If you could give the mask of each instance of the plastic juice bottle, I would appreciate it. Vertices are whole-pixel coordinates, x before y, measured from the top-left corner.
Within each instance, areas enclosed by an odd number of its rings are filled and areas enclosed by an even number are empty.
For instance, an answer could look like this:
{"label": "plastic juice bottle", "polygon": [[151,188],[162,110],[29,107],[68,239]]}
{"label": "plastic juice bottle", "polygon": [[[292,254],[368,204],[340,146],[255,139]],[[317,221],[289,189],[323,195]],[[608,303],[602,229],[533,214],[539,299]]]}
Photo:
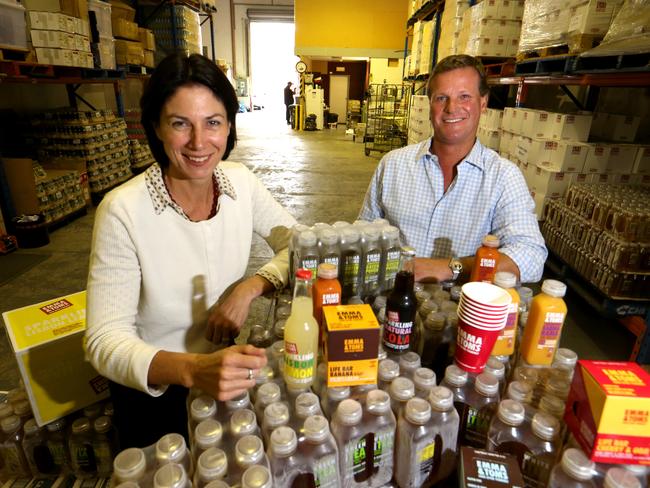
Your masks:
{"label": "plastic juice bottle", "polygon": [[398,363],[390,359],[385,359],[380,361],[378,367],[378,378],[379,382],[378,385],[380,390],[388,391],[390,385],[394,379],[398,377],[400,372]]}
{"label": "plastic juice bottle", "polygon": [[603,488],[640,488],[642,487],[641,483],[633,473],[621,467],[612,467],[607,470],[604,480]]}
{"label": "plastic juice bottle", "polygon": [[299,267],[298,264],[298,257],[297,257],[299,246],[298,242],[299,236],[303,231],[309,230],[309,227],[303,224],[297,224],[292,227],[291,234],[291,238],[289,241],[288,249],[289,259],[289,272],[290,284],[293,288],[294,284],[294,279],[295,273]]}
{"label": "plastic juice bottle", "polygon": [[542,292],[533,298],[528,316],[527,324],[524,330],[520,348],[520,356],[527,364],[532,365],[548,366],[552,363],[559,341],[563,325],[567,312],[566,304],[562,298],[566,292],[566,285],[559,281],[546,279],[542,285]]}
{"label": "plastic juice bottle", "polygon": [[515,400],[505,399],[499,403],[497,413],[490,423],[487,435],[487,450],[490,451],[510,454],[515,455],[520,466],[528,449],[526,444],[527,438],[525,427],[525,410],[523,405]]}
{"label": "plastic juice bottle", "polygon": [[239,439],[235,445],[234,452],[234,462],[232,468],[228,470],[228,475],[227,480],[230,485],[235,485],[242,481],[242,486],[244,486],[243,479],[243,475],[250,467],[258,465],[262,466],[267,469],[271,469],[268,458],[264,451],[264,445],[262,439],[256,436],[249,435]]}
{"label": "plastic juice bottle", "polygon": [[155,456],[157,465],[162,466],[166,464],[177,464],[183,467],[188,476],[192,476],[192,464],[191,457],[183,436],[176,433],[171,433],[163,436],[159,439],[155,445]]}
{"label": "plastic juice bottle", "polygon": [[534,488],[546,488],[551,471],[557,459],[559,447],[559,438],[560,426],[558,420],[551,416],[542,412],[538,412],[533,418],[531,426],[533,435],[526,443],[529,452],[524,454],[524,458],[521,464],[522,472],[526,486]]}
{"label": "plastic juice bottle", "polygon": [[69,441],[69,445],[70,455],[74,472],[77,477],[86,478],[91,477],[96,474],[96,462],[92,445],[92,438],[91,427],[89,419],[84,416],[75,420],[72,425],[72,432]]}
{"label": "plastic juice bottle", "polygon": [[428,368],[422,368],[422,367],[415,370],[413,374],[413,380],[415,387],[415,396],[425,399],[428,399],[432,388],[436,386],[436,377],[435,372]]}
{"label": "plastic juice bottle", "polygon": [[[297,448],[297,437],[295,431],[289,427],[282,426],[275,429],[270,436],[270,442],[267,451],[268,456],[274,483],[280,486],[293,486],[293,484],[300,481],[296,479],[301,475],[301,465],[300,458],[296,456]],[[311,477],[313,481],[313,473]]]}
{"label": "plastic juice bottle", "polygon": [[304,430],[304,424],[307,418],[316,415],[322,415],[322,412],[318,396],[311,392],[306,392],[301,394],[296,398],[294,414],[290,420],[290,426],[300,435],[302,435]]}
{"label": "plastic juice bottle", "polygon": [[315,486],[322,488],[338,488],[340,484],[339,453],[336,443],[330,431],[328,422],[326,418],[320,415],[314,415],[305,419],[304,426],[304,437],[299,444],[299,449],[304,459],[308,459],[313,469],[315,477]]}
{"label": "plastic juice bottle", "polygon": [[146,453],[140,448],[129,448],[120,452],[115,458],[113,462],[113,472],[117,483],[125,483],[129,482],[136,483],[140,486],[150,486],[152,481],[151,474],[147,473]]}
{"label": "plastic juice bottle", "polygon": [[399,355],[406,353],[411,348],[411,340],[414,330],[417,311],[417,303],[414,290],[414,266],[415,250],[411,247],[403,247],[401,256],[400,271],[396,274],[395,285],[388,297],[386,308],[386,320],[383,333],[383,346],[388,354]]}
{"label": "plastic juice bottle", "polygon": [[237,410],[232,415],[230,419],[230,440],[235,443],[238,439],[247,435],[259,435],[260,433],[255,413],[251,410],[246,408],[246,409]]}
{"label": "plastic juice bottle", "polygon": [[399,417],[400,412],[409,400],[415,396],[415,387],[413,381],[407,378],[400,376],[392,381],[388,392],[391,398],[391,408],[396,418]]}
{"label": "plastic juice bottle", "polygon": [[285,425],[288,425],[290,417],[288,406],[282,402],[277,402],[269,405],[265,408],[262,423],[262,435],[264,440],[268,445],[272,431],[278,427]]}
{"label": "plastic juice bottle", "polygon": [[322,310],[323,306],[334,305],[339,305],[341,302],[341,297],[342,293],[341,286],[337,278],[338,272],[336,265],[325,263],[321,263],[318,267],[318,277],[313,286],[313,316],[320,327],[323,328],[322,319]]}
{"label": "plastic juice bottle", "polygon": [[515,287],[517,283],[516,277],[513,273],[507,272],[496,272],[494,279],[494,284],[506,290],[512,296],[512,301],[508,309],[508,313],[505,326],[502,330],[492,350],[491,355],[504,355],[509,356],[514,353],[518,323],[519,303],[520,299]]}
{"label": "plastic juice bottle", "polygon": [[66,472],[69,468],[69,453],[66,442],[66,437],[64,433],[65,421],[63,418],[50,423],[46,425],[47,431],[47,446],[52,456],[57,472]]}
{"label": "plastic juice bottle", "polygon": [[344,400],[350,397],[351,392],[350,387],[346,386],[341,387],[332,387],[323,389],[324,395],[321,402],[322,404],[324,415],[331,420],[339,404]]}
{"label": "plastic juice bottle", "polygon": [[444,378],[440,385],[448,388],[452,392],[454,399],[454,405],[460,418],[463,419],[467,405],[466,406],[467,399],[471,386],[468,380],[468,373],[453,364],[446,367]]}
{"label": "plastic juice bottle", "polygon": [[321,230],[320,235],[321,248],[320,251],[320,263],[327,263],[333,265],[338,273],[340,258],[340,251],[338,243],[339,239],[337,231],[330,228]]}
{"label": "plastic juice bottle", "polygon": [[393,288],[396,275],[399,269],[401,250],[399,235],[399,228],[390,225],[383,227],[381,234],[381,244],[382,250],[380,280],[381,284],[381,289],[385,291]]}
{"label": "plastic juice bottle", "polygon": [[499,260],[499,254],[498,249],[500,245],[500,239],[493,235],[486,235],[482,241],[482,246],[477,249],[470,279],[469,281],[480,281],[489,283],[493,282],[494,277]]}
{"label": "plastic juice bottle", "polygon": [[310,230],[305,230],[299,234],[298,241],[298,250],[297,255],[298,259],[297,264],[298,268],[307,269],[311,272],[312,279],[316,277],[317,268],[319,261],[319,252],[317,244],[318,240],[317,239],[316,233]]}
{"label": "plastic juice bottle", "polygon": [[164,465],[158,469],[154,475],[153,484],[154,488],[191,488],[190,477],[182,465],[173,463]]}
{"label": "plastic juice bottle", "polygon": [[221,423],[213,419],[207,419],[198,424],[195,430],[194,437],[194,443],[192,451],[194,459],[197,459],[203,452],[212,447],[221,447],[223,436],[223,429]]}
{"label": "plastic juice bottle", "polygon": [[573,377],[576,364],[577,364],[578,358],[577,354],[573,351],[567,348],[558,348],[552,363],[552,369],[556,374],[564,376],[569,381],[571,381]]}
{"label": "plastic juice bottle", "polygon": [[217,411],[217,405],[215,399],[207,395],[201,395],[191,401],[190,408],[190,418],[189,422],[190,442],[193,443],[193,433],[199,423],[210,418],[215,419]]}
{"label": "plastic juice bottle", "polygon": [[450,345],[454,339],[450,329],[446,327],[446,317],[444,313],[440,312],[431,312],[427,316],[423,324],[422,357],[422,365],[432,369],[438,377],[443,377],[448,363]]}
{"label": "plastic juice bottle", "polygon": [[272,403],[279,402],[281,399],[281,390],[278,384],[271,382],[263,385],[257,390],[255,405],[255,414],[258,419],[262,419],[264,414],[264,409]]}
{"label": "plastic juice bottle", "polygon": [[0,459],[4,464],[1,474],[3,479],[15,477],[20,478],[30,478],[30,468],[21,444],[23,438],[20,417],[13,415],[3,419],[0,423],[2,431],[2,437],[0,440]]}
{"label": "plastic juice bottle", "polygon": [[433,485],[448,478],[454,473],[457,459],[457,439],[460,420],[458,414],[453,405],[453,393],[447,387],[434,387],[431,391],[428,400],[431,405],[432,410],[431,419],[435,431],[433,465],[430,476],[425,485],[429,486]]}
{"label": "plastic juice bottle", "polygon": [[331,424],[331,429],[339,450],[339,463],[341,474],[341,486],[352,488],[367,487],[372,470],[369,461],[368,451],[370,447],[365,444],[364,431],[361,424],[362,416],[362,408],[359,402],[347,398],[339,404]]}
{"label": "plastic juice bottle", "polygon": [[393,475],[393,468],[396,422],[395,416],[391,410],[390,397],[386,392],[376,389],[368,392],[363,415],[363,426],[366,432],[365,436],[367,449],[366,454],[372,456],[372,477],[370,481],[370,487],[380,487],[390,482]]}
{"label": "plastic juice bottle", "polygon": [[551,472],[548,488],[595,488],[596,484],[594,480],[595,472],[595,466],[594,462],[589,460],[580,449],[570,448],[565,450],[562,456],[561,462],[556,465]]}
{"label": "plastic juice bottle", "polygon": [[114,457],[118,451],[116,438],[116,434],[111,421],[111,417],[105,416],[99,416],[93,421],[94,434],[92,440],[92,444],[97,467],[97,473],[99,477],[109,478],[112,472],[112,465]]}
{"label": "plastic juice bottle", "polygon": [[308,387],[312,385],[316,368],[318,349],[319,327],[313,316],[313,304],[311,294],[311,271],[304,269],[299,269],[296,273],[294,294],[291,313],[285,326],[284,339],[284,366],[283,371],[285,383],[288,387],[301,388]]}
{"label": "plastic juice bottle", "polygon": [[468,395],[466,402],[468,407],[464,416],[461,415],[461,429],[459,435],[462,445],[468,445],[473,447],[482,448],[486,445],[488,429],[493,416],[496,412],[499,400],[499,384],[497,378],[489,373],[484,372],[475,377],[474,388]]}
{"label": "plastic juice bottle", "polygon": [[417,369],[421,367],[421,358],[417,353],[413,351],[409,351],[399,357],[400,375],[408,378],[412,380],[414,373]]}
{"label": "plastic juice bottle", "polygon": [[505,368],[504,364],[494,357],[489,357],[487,363],[483,371],[491,374],[496,377],[499,382],[499,394],[503,393],[506,385],[505,374]]}
{"label": "plastic juice bottle", "polygon": [[[269,468],[259,465],[253,465],[245,470],[241,477],[241,488],[273,488],[273,479]],[[209,488],[213,487],[205,487]]]}
{"label": "plastic juice bottle", "polygon": [[360,237],[358,231],[351,226],[342,230],[340,235],[341,259],[339,269],[339,278],[342,288],[342,297],[345,302],[350,298],[359,294],[359,282],[361,263],[361,250],[359,242]]}
{"label": "plastic juice bottle", "polygon": [[33,477],[40,478],[57,473],[57,467],[47,446],[45,436],[43,430],[39,428],[34,419],[30,419],[25,423],[24,430],[24,436],[22,442],[22,446]]}
{"label": "plastic juice bottle", "polygon": [[222,449],[212,447],[201,454],[198,458],[197,467],[193,484],[194,488],[203,488],[209,483],[213,481],[222,479],[226,476],[228,469],[228,462],[226,454]]}
{"label": "plastic juice bottle", "polygon": [[380,272],[381,256],[382,250],[380,246],[380,230],[373,225],[365,226],[362,232],[364,242],[362,258],[362,280],[363,284],[362,297],[374,297],[380,293]]}
{"label": "plastic juice bottle", "polygon": [[537,411],[531,404],[532,401],[533,389],[531,385],[525,382],[519,381],[513,381],[508,384],[506,391],[506,398],[517,401],[524,407],[525,413],[525,421],[530,422]]}

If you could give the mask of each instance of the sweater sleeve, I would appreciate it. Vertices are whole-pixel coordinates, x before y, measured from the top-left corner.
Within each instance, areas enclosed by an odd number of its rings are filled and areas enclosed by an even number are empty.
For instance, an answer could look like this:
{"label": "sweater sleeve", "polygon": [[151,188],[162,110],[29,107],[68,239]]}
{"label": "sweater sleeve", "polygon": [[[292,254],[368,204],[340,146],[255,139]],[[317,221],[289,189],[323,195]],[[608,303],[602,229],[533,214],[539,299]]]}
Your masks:
{"label": "sweater sleeve", "polygon": [[157,396],[161,395],[167,388],[148,385],[147,379],[150,364],[159,348],[146,343],[139,337],[136,322],[142,280],[134,225],[125,209],[109,193],[97,209],[92,242],[87,290],[87,325],[85,341],[86,357],[101,374],[118,383]]}

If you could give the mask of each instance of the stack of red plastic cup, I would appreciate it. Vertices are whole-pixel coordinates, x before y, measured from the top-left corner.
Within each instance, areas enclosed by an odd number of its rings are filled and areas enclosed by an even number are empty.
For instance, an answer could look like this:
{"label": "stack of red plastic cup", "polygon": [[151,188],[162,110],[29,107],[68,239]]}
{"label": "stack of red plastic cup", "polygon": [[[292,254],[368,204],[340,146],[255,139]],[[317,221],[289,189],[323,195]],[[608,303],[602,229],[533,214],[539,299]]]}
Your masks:
{"label": "stack of red plastic cup", "polygon": [[458,328],[455,361],[459,367],[470,373],[479,373],[483,371],[496,341],[507,320],[508,308],[512,300],[508,292],[497,286],[482,282],[471,282],[462,286],[458,309]]}

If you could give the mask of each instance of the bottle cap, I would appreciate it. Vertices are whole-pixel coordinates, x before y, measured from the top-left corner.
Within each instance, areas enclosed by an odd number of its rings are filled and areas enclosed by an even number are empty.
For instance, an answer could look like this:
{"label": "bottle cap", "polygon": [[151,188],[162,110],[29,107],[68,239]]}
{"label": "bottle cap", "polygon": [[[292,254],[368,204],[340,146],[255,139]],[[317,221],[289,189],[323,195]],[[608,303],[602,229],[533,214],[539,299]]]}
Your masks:
{"label": "bottle cap", "polygon": [[517,366],[514,371],[514,379],[525,382],[529,383],[534,386],[538,383],[539,378],[538,371],[534,368],[522,366]]}
{"label": "bottle cap", "polygon": [[447,388],[443,386],[437,386],[432,388],[429,395],[429,401],[433,409],[437,411],[444,412],[450,410],[453,406],[453,393]]}
{"label": "bottle cap", "polygon": [[603,486],[605,488],[641,488],[641,484],[635,475],[621,467],[611,467],[606,473]]}
{"label": "bottle cap", "polygon": [[569,381],[564,377],[555,375],[551,375],[547,380],[544,386],[544,391],[550,394],[562,399],[566,399],[570,390],[571,385]]}
{"label": "bottle cap", "polygon": [[100,415],[101,409],[101,405],[97,403],[95,403],[83,408],[83,415],[92,419]]}
{"label": "bottle cap", "polygon": [[349,227],[351,224],[349,222],[345,221],[337,221],[332,224],[333,229],[334,228],[340,229],[342,228]]}
{"label": "bottle cap", "polygon": [[287,423],[289,419],[289,413],[288,408],[286,404],[282,402],[276,402],[272,403],[265,407],[264,412],[264,420],[268,425],[272,427],[276,427]]}
{"label": "bottle cap", "polygon": [[398,364],[394,361],[390,359],[385,359],[380,361],[378,367],[378,377],[380,381],[387,382],[391,382],[398,377],[400,372]]}
{"label": "bottle cap", "polygon": [[581,450],[574,448],[569,448],[564,451],[561,462],[562,469],[567,475],[577,480],[584,481],[591,480],[594,475],[595,464],[587,458]]}
{"label": "bottle cap", "polygon": [[62,430],[65,425],[65,420],[63,419],[58,419],[46,425],[48,431],[51,432],[56,432]]}
{"label": "bottle cap", "polygon": [[435,386],[436,386],[436,376],[434,371],[428,368],[421,368],[416,369],[413,375],[413,381],[416,389],[423,390],[429,390]]}
{"label": "bottle cap", "polygon": [[276,308],[275,313],[275,317],[276,321],[281,320],[285,320],[290,316],[291,312],[291,306],[289,305],[281,305]]}
{"label": "bottle cap", "polygon": [[321,410],[318,396],[310,392],[300,393],[296,399],[295,404],[295,411],[297,416],[304,419],[317,414],[321,412]]}
{"label": "bottle cap", "polygon": [[336,279],[338,276],[338,272],[337,268],[334,264],[328,263],[322,263],[318,265],[317,273],[317,277],[325,279]]}
{"label": "bottle cap", "polygon": [[256,398],[258,402],[265,407],[270,404],[279,401],[281,397],[281,392],[280,388],[278,384],[274,382],[270,382],[262,385],[258,389],[256,394]]}
{"label": "bottle cap", "polygon": [[192,400],[190,407],[191,415],[194,420],[198,422],[205,419],[212,417],[216,414],[217,409],[217,405],[215,399],[207,395],[202,395]]}
{"label": "bottle cap", "polygon": [[295,276],[299,279],[306,280],[311,280],[312,278],[312,274],[311,270],[300,268],[300,269],[296,270]]}
{"label": "bottle cap", "polygon": [[230,420],[230,430],[233,435],[237,437],[252,434],[257,430],[257,422],[255,413],[249,409],[243,409],[234,411]]}
{"label": "bottle cap", "polygon": [[132,481],[139,481],[145,473],[146,469],[146,459],[144,451],[139,448],[127,448],[119,453],[115,458],[113,462],[113,469],[115,475],[119,482]]}
{"label": "bottle cap", "polygon": [[543,281],[541,289],[542,289],[542,292],[553,297],[561,298],[565,296],[566,290],[566,285],[558,280],[547,279]]}
{"label": "bottle cap", "polygon": [[162,462],[179,463],[186,454],[187,449],[185,441],[182,435],[175,433],[171,433],[165,435],[158,440],[155,447],[156,459]]}
{"label": "bottle cap", "polygon": [[341,424],[348,425],[354,425],[360,422],[362,415],[362,408],[360,403],[355,400],[350,399],[346,399],[339,403],[335,414],[336,418]]}
{"label": "bottle cap", "polygon": [[507,397],[518,402],[527,404],[531,403],[532,399],[532,386],[528,383],[520,381],[512,381],[507,388]]}
{"label": "bottle cap", "polygon": [[182,488],[186,487],[188,483],[187,474],[182,466],[175,463],[165,464],[157,470],[154,476],[153,484],[154,488]]}
{"label": "bottle cap", "polygon": [[305,230],[300,233],[298,238],[298,242],[299,246],[304,247],[311,247],[315,246],[317,242],[317,238],[316,233],[310,230]]}
{"label": "bottle cap", "polygon": [[399,230],[397,227],[390,225],[382,227],[382,237],[385,239],[398,239],[399,237]]}
{"label": "bottle cap", "polygon": [[485,396],[493,396],[498,394],[499,386],[499,382],[497,378],[491,373],[483,372],[476,377],[475,384],[475,390],[479,393]]}
{"label": "bottle cap", "polygon": [[202,453],[200,455],[197,463],[199,474],[204,480],[212,480],[216,478],[223,478],[226,474],[228,469],[228,465],[226,453],[222,449],[215,447],[210,447]]}
{"label": "bottle cap", "polygon": [[561,399],[555,396],[551,395],[545,395],[540,398],[539,404],[539,410],[543,412],[547,413],[557,418],[562,418],[564,414],[565,410],[565,402]]}
{"label": "bottle cap", "polygon": [[[224,481],[219,479],[212,481],[206,485],[205,486],[204,488],[230,488],[230,485]],[[135,487],[125,487],[128,488],[138,488],[137,486]]]}
{"label": "bottle cap", "polygon": [[405,377],[400,376],[393,380],[390,386],[390,394],[391,398],[403,402],[408,400],[412,398],[415,393],[415,389],[413,381]]}
{"label": "bottle cap", "polygon": [[349,244],[353,244],[358,242],[360,237],[359,232],[351,226],[343,228],[341,233],[342,243]]}
{"label": "bottle cap", "polygon": [[429,298],[421,303],[418,310],[421,316],[426,318],[430,313],[438,311],[438,305],[433,299]]}
{"label": "bottle cap", "polygon": [[400,371],[404,372],[408,371],[412,371],[416,369],[421,366],[421,358],[416,352],[410,351],[400,356],[399,363]]}
{"label": "bottle cap", "polygon": [[622,465],[621,467],[632,473],[634,473],[634,475],[638,477],[642,477],[647,475],[649,470],[649,467],[644,465]]}
{"label": "bottle cap", "polygon": [[430,299],[431,299],[431,293],[425,290],[415,290],[416,299],[418,304],[420,304]]}
{"label": "bottle cap", "polygon": [[450,297],[453,301],[458,302],[460,299],[461,292],[462,290],[460,286],[454,285],[450,290]]}
{"label": "bottle cap", "polygon": [[235,458],[237,463],[241,466],[249,466],[257,463],[264,457],[264,448],[262,440],[258,437],[254,435],[246,435],[238,440],[235,445]]}
{"label": "bottle cap", "polygon": [[448,366],[445,370],[445,374],[444,381],[454,387],[462,387],[467,383],[468,379],[468,373],[457,366],[452,364]]}
{"label": "bottle cap", "polygon": [[220,442],[223,436],[223,430],[220,422],[213,419],[207,419],[198,424],[195,429],[195,440],[198,446],[205,449]]}
{"label": "bottle cap", "polygon": [[319,233],[320,239],[323,244],[330,246],[335,245],[338,241],[338,232],[331,228],[323,228]]}
{"label": "bottle cap", "polygon": [[500,287],[504,289],[514,288],[517,283],[517,279],[515,274],[510,272],[500,271],[495,273],[494,282],[495,285]]}
{"label": "bottle cap", "polygon": [[225,402],[226,409],[232,411],[250,406],[250,397],[248,391],[245,392],[238,396],[232,399]]}
{"label": "bottle cap", "polygon": [[89,418],[82,417],[75,420],[72,424],[72,434],[80,434],[84,433],[89,432],[91,427]]}
{"label": "bottle cap", "polygon": [[487,247],[496,248],[500,247],[500,241],[498,237],[494,235],[488,234],[482,240],[482,244]]}
{"label": "bottle cap", "polygon": [[414,247],[408,246],[402,246],[401,251],[401,256],[404,257],[415,257],[416,255],[416,251]]}
{"label": "bottle cap", "polygon": [[25,423],[23,428],[24,430],[25,435],[31,435],[36,433],[40,430],[36,422],[34,418],[30,419]]}
{"label": "bottle cap", "polygon": [[327,393],[328,397],[332,400],[342,400],[350,396],[350,387],[345,386],[343,387],[332,387],[327,389]]}
{"label": "bottle cap", "polygon": [[449,312],[444,312],[446,316],[446,326],[449,327],[457,327],[458,321],[458,315],[456,311],[447,311]]}
{"label": "bottle cap", "polygon": [[379,239],[380,235],[380,229],[376,227],[373,225],[368,225],[363,228],[362,233],[366,241],[376,241]]}
{"label": "bottle cap", "polygon": [[378,310],[386,306],[387,302],[387,297],[383,295],[379,295],[375,297],[373,304],[373,309]]}
{"label": "bottle cap", "polygon": [[373,389],[367,393],[366,398],[366,407],[367,411],[373,414],[377,415],[381,415],[391,411],[390,397],[388,393],[382,390],[377,389]]}
{"label": "bottle cap", "polygon": [[557,419],[549,414],[542,412],[538,412],[533,416],[532,423],[532,430],[535,435],[545,440],[550,441],[554,439],[558,433],[560,427]]}
{"label": "bottle cap", "polygon": [[31,406],[28,400],[21,400],[13,403],[13,410],[15,414],[21,417],[27,416],[27,415],[31,414]]}
{"label": "bottle cap", "polygon": [[260,465],[250,466],[243,474],[241,481],[241,488],[272,488],[272,479],[270,471],[267,467]]}
{"label": "bottle cap", "polygon": [[309,226],[302,224],[296,224],[292,227],[292,231],[297,235],[305,231],[310,230]]}
{"label": "bottle cap", "polygon": [[304,422],[304,434],[306,439],[311,442],[320,443],[326,440],[330,432],[328,419],[321,415],[312,415],[314,416],[307,417]]}
{"label": "bottle cap", "polygon": [[497,359],[493,357],[489,357],[485,367],[483,371],[493,375],[500,381],[505,378],[505,365]]}
{"label": "bottle cap", "polygon": [[525,416],[525,410],[522,404],[515,400],[508,399],[500,401],[497,414],[500,420],[507,425],[516,426],[520,425],[524,422]]}
{"label": "bottle cap", "polygon": [[387,353],[384,349],[382,345],[380,343],[378,350],[378,361],[382,361],[386,359],[387,359]]}
{"label": "bottle cap", "polygon": [[446,314],[442,312],[435,311],[428,314],[425,320],[424,325],[427,329],[434,331],[438,331],[444,329],[446,322]]}
{"label": "bottle cap", "polygon": [[429,421],[431,417],[431,406],[425,399],[417,398],[411,398],[406,404],[404,415],[409,422],[421,425]]}
{"label": "bottle cap", "polygon": [[98,433],[102,434],[108,432],[110,429],[112,424],[110,416],[101,416],[96,418],[93,424],[94,430]]}
{"label": "bottle cap", "polygon": [[281,426],[272,431],[270,438],[271,446],[274,454],[281,457],[285,457],[294,453],[297,448],[297,439],[295,431],[291,428],[286,426]]}
{"label": "bottle cap", "polygon": [[558,348],[555,355],[553,362],[553,366],[561,368],[567,370],[573,370],[578,360],[578,356],[575,352],[570,349],[566,348]]}
{"label": "bottle cap", "polygon": [[2,403],[4,404],[0,404],[0,419],[5,418],[12,415],[13,414],[13,410],[12,406],[8,403]]}

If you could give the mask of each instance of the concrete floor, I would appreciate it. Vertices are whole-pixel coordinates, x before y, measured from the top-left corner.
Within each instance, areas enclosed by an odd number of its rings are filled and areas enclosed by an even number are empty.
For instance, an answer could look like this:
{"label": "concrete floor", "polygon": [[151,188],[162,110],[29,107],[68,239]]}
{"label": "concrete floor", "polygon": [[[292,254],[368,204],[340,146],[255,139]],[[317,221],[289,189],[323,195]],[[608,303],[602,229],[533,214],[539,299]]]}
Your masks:
{"label": "concrete floor", "polygon": [[[335,130],[296,133],[292,131],[284,124],[283,113],[278,115],[263,111],[237,116],[239,144],[229,158],[247,165],[262,181],[273,194],[301,223],[310,224],[321,221],[331,223],[338,220],[352,221],[356,219],[368,183],[380,157],[375,151],[368,157],[364,155],[363,144],[352,142],[342,126]],[[89,214],[50,234],[51,243],[44,247],[31,250],[21,250],[6,256],[0,256],[0,265],[18,254],[46,254],[48,258],[0,287],[0,311],[10,310],[85,289],[91,235],[95,210],[89,209]],[[562,339],[562,345],[574,349],[581,358],[626,360],[633,345],[633,336],[615,322],[602,318],[579,299],[570,294],[567,298],[570,314]],[[19,376],[11,348],[4,334],[0,334],[0,391],[17,386]],[[269,258],[270,250],[260,238],[254,240],[249,269],[251,273]],[[264,319],[270,301],[261,298],[255,305],[249,318],[248,325]]]}

